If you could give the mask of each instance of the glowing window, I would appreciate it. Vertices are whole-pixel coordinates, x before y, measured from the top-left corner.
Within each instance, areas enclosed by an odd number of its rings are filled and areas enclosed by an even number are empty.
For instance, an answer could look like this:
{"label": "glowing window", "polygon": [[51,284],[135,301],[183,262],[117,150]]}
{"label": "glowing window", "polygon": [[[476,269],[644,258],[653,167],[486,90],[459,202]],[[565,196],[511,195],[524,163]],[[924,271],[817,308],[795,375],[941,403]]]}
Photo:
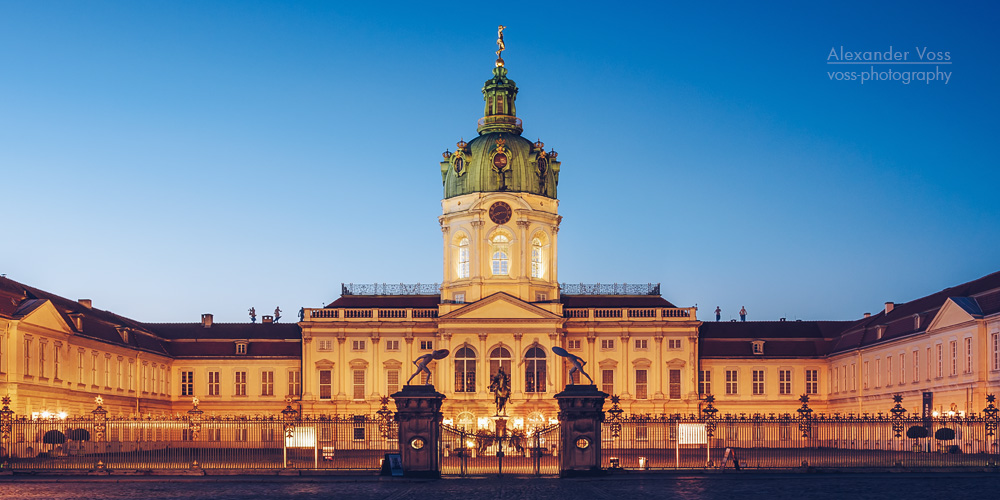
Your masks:
{"label": "glowing window", "polygon": [[469,346],[463,346],[455,353],[455,392],[476,392],[476,376],[476,354]]}
{"label": "glowing window", "polygon": [[470,274],[469,267],[469,242],[468,238],[462,238],[459,244],[458,274],[458,278],[468,278]]}
{"label": "glowing window", "polygon": [[509,266],[510,240],[505,234],[498,234],[491,239],[492,273],[495,276],[505,276],[509,275]]}
{"label": "glowing window", "polygon": [[540,347],[536,345],[528,350],[525,356],[525,392],[531,393],[535,392],[540,393],[546,392],[546,352]]}
{"label": "glowing window", "polygon": [[542,244],[539,238],[535,238],[532,240],[531,261],[531,278],[542,278],[544,273],[542,261]]}

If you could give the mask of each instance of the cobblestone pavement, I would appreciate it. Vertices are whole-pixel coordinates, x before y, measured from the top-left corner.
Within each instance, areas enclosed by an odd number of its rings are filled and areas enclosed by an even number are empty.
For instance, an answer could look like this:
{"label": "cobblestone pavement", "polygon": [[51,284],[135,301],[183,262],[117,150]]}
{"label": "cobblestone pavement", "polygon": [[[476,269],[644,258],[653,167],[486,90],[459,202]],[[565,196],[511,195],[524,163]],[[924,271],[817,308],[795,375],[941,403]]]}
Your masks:
{"label": "cobblestone pavement", "polygon": [[635,500],[653,498],[744,500],[787,498],[830,499],[880,499],[892,497],[911,499],[950,498],[960,494],[987,494],[1000,488],[1000,473],[964,474],[935,473],[925,474],[879,474],[846,473],[842,474],[722,474],[691,476],[675,475],[624,475],[593,479],[524,478],[513,477],[424,481],[359,478],[298,478],[294,480],[278,478],[233,477],[204,479],[174,478],[0,478],[0,499],[163,499],[180,500],[205,498],[222,500],[295,499],[331,498],[350,499],[488,500],[493,499],[621,499]]}

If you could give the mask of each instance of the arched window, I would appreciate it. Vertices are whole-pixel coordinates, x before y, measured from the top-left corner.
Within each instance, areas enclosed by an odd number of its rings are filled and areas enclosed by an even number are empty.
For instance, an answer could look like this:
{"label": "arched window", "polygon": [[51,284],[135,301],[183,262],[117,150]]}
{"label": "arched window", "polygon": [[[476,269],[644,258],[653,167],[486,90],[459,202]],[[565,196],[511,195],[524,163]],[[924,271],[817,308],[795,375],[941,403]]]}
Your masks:
{"label": "arched window", "polygon": [[458,278],[468,278],[470,274],[469,265],[469,239],[463,237],[459,243],[458,273]]}
{"label": "arched window", "polygon": [[505,276],[509,275],[509,267],[510,239],[504,234],[497,234],[491,240],[492,272],[493,276]]}
{"label": "arched window", "polygon": [[476,392],[475,386],[476,378],[476,355],[472,348],[467,345],[463,345],[455,354],[455,392]]}
{"label": "arched window", "polygon": [[544,273],[542,261],[542,244],[540,238],[533,238],[531,246],[531,278],[542,278]]}
{"label": "arched window", "polygon": [[500,370],[501,366],[506,374],[511,375],[511,361],[512,357],[510,352],[505,346],[500,346],[493,349],[490,353],[490,379]]}
{"label": "arched window", "polygon": [[525,353],[525,392],[530,393],[539,393],[546,392],[546,353],[542,347],[534,345]]}

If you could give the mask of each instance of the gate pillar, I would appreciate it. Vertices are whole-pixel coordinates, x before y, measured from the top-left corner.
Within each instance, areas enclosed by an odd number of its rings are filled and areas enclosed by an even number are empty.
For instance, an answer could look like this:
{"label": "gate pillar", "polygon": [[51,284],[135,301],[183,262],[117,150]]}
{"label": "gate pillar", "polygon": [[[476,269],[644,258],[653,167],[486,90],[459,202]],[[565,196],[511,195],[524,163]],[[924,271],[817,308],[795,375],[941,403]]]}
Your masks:
{"label": "gate pillar", "polygon": [[395,419],[399,424],[398,437],[404,475],[414,477],[440,477],[440,440],[442,414],[440,410],[445,396],[434,389],[433,385],[405,385],[402,390],[391,395],[396,405]]}
{"label": "gate pillar", "polygon": [[595,475],[602,473],[601,462],[601,424],[604,420],[603,406],[608,394],[598,390],[595,385],[567,385],[564,391],[555,395],[560,409],[558,416],[560,423],[560,452],[559,463],[561,476]]}

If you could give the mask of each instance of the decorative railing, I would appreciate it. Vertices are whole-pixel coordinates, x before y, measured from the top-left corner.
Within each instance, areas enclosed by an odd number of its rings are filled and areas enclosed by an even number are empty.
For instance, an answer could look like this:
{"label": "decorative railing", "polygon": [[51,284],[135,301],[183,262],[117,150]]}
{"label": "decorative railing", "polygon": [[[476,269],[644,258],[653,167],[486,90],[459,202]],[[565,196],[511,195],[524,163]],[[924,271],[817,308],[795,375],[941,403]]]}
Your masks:
{"label": "decorative railing", "polygon": [[660,283],[655,283],[637,284],[619,283],[605,284],[599,283],[595,284],[573,283],[560,283],[560,290],[562,294],[571,295],[651,295],[660,296]]}
{"label": "decorative railing", "polygon": [[563,317],[574,319],[616,319],[627,318],[633,320],[641,320],[673,319],[686,320],[692,318],[695,313],[695,308],[565,308]]}
{"label": "decorative railing", "polygon": [[433,308],[332,308],[328,309],[306,309],[305,320],[337,319],[342,318],[348,320],[395,320],[418,319],[432,319],[438,317],[438,308]]}
{"label": "decorative railing", "polygon": [[342,295],[439,295],[441,290],[440,284],[423,284],[419,283],[413,284],[392,284],[380,283],[366,284],[342,283]]}

